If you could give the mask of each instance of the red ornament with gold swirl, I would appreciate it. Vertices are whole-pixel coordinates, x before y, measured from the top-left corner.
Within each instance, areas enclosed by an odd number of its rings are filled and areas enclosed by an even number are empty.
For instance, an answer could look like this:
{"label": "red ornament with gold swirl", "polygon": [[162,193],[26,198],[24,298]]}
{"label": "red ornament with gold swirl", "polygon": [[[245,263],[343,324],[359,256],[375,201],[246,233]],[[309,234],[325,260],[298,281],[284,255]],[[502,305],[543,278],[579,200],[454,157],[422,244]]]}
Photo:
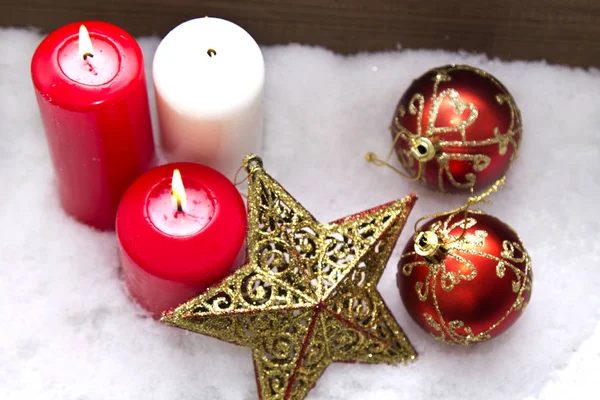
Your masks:
{"label": "red ornament with gold swirl", "polygon": [[427,222],[407,244],[398,265],[397,282],[402,300],[409,313],[418,325],[437,339],[449,343],[466,345],[491,339],[505,331],[521,316],[531,296],[532,278],[531,260],[517,234],[507,225],[497,218],[479,211],[469,211],[435,217]]}
{"label": "red ornament with gold swirl", "polygon": [[415,80],[399,100],[390,129],[392,133],[396,152],[403,166],[411,176],[417,177],[429,188],[443,192],[456,193],[484,190],[505,174],[516,157],[522,133],[521,116],[512,96],[496,78],[482,70],[466,65],[451,65],[433,69]]}

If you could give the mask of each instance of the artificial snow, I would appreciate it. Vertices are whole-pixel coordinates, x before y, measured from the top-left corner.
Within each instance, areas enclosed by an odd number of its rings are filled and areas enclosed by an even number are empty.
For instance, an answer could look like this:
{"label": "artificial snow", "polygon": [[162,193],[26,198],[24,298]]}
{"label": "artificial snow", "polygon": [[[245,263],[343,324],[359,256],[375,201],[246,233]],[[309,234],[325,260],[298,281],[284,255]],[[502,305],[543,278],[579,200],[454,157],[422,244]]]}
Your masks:
{"label": "artificial snow", "polygon": [[[420,196],[378,288],[419,354],[418,361],[404,366],[332,364],[309,395],[309,399],[381,400],[386,399],[538,399],[595,398],[600,387],[596,376],[600,367],[600,233],[598,202],[600,194],[600,72],[549,65],[542,62],[503,62],[478,55],[437,51],[401,51],[344,57],[320,48],[293,45],[263,48],[267,70],[264,166],[323,223],[415,192]],[[0,225],[0,399],[215,399],[253,399],[257,398],[250,350],[162,325],[145,314],[128,297],[120,275],[114,232],[97,232],[67,217],[59,206],[53,172],[29,74],[30,59],[42,36],[30,30],[0,29]],[[532,300],[526,312],[513,328],[495,340],[471,348],[453,347],[434,341],[414,324],[403,308],[395,285],[396,263],[418,217],[459,205],[462,198],[441,195],[402,179],[389,170],[368,165],[363,157],[368,150],[385,156],[391,143],[388,127],[398,99],[411,80],[433,66],[464,62],[491,72],[509,88],[522,112],[524,131],[519,157],[510,171],[505,187],[481,208],[515,227],[532,257],[534,274]],[[147,77],[158,38],[140,39],[146,59]]]}

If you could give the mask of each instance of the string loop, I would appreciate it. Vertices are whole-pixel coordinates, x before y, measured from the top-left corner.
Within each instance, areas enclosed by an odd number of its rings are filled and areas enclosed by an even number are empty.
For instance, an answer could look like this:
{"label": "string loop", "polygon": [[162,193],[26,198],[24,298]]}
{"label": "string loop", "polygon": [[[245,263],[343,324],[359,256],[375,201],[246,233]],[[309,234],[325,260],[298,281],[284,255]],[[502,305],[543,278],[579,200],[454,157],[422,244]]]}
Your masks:
{"label": "string loop", "polygon": [[[233,183],[236,187],[241,185],[246,181],[248,180],[249,174],[245,174],[247,175],[240,181],[238,181],[238,176],[241,171],[245,169],[244,165],[243,164],[237,171],[234,177],[234,179]],[[248,195],[247,194],[240,191],[240,193],[243,197],[247,199],[248,197]]]}
{"label": "string loop", "polygon": [[[505,182],[507,176],[503,176],[503,177],[499,179],[487,190],[481,194],[476,196],[473,195],[468,198],[466,203],[460,207],[445,212],[432,214],[424,216],[420,218],[415,222],[414,229],[414,234],[415,239],[419,231],[418,226],[423,220],[445,216],[464,211],[464,216],[465,224],[461,238],[463,237],[467,230],[466,225],[467,217],[469,209],[471,206],[482,202],[490,195],[498,190]],[[473,192],[473,188],[471,188],[471,193]]]}
{"label": "string loop", "polygon": [[386,158],[384,159],[379,158],[375,153],[371,152],[366,153],[365,156],[366,161],[371,163],[379,167],[388,167],[399,175],[406,179],[410,181],[416,181],[420,179],[422,174],[423,167],[422,162],[417,159],[418,164],[418,168],[417,175],[413,177],[401,171],[396,167],[390,164],[389,161],[393,154],[397,142],[401,135],[401,132],[397,132],[389,152]]}

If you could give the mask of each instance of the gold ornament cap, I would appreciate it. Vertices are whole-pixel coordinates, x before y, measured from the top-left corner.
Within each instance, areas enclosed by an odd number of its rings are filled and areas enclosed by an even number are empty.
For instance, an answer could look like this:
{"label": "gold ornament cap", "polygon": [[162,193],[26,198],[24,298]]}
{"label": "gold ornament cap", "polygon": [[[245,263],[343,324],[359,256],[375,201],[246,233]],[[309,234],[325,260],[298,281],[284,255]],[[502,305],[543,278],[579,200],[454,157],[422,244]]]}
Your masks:
{"label": "gold ornament cap", "polygon": [[421,136],[412,141],[411,150],[414,157],[420,162],[426,162],[432,160],[436,155],[436,150],[435,146],[429,138]]}
{"label": "gold ornament cap", "polygon": [[416,253],[434,264],[442,262],[447,252],[440,239],[434,231],[429,230],[425,231],[422,231],[417,234],[414,241],[415,242],[414,247]]}
{"label": "gold ornament cap", "polygon": [[428,257],[434,254],[438,251],[439,247],[439,241],[437,236],[434,232],[430,231],[426,231],[422,232],[419,232],[415,240],[414,248],[417,254],[424,257]]}

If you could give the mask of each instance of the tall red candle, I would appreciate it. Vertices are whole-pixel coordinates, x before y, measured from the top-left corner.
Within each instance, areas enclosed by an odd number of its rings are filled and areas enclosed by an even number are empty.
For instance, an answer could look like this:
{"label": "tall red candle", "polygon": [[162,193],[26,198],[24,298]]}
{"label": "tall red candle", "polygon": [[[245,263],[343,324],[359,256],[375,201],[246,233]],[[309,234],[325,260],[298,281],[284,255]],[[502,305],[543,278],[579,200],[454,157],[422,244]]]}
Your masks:
{"label": "tall red candle", "polygon": [[[243,246],[246,232],[246,213],[244,203],[237,189],[224,175],[208,167],[192,163],[175,163],[154,168],[136,180],[124,195],[118,210],[116,221],[116,231],[120,247],[120,256],[124,279],[133,298],[157,318],[163,312],[180,304],[203,291],[207,287],[225,277],[231,270],[240,265],[245,254]],[[174,174],[174,170],[180,171],[180,175]]]}
{"label": "tall red candle", "polygon": [[[135,40],[126,31],[105,22],[88,21],[67,25],[53,32],[42,41],[33,55],[31,66],[32,79],[55,171],[61,203],[66,212],[81,221],[100,229],[113,229],[117,207],[124,192],[137,177],[150,168],[154,160],[154,146],[152,134],[142,52]],[[89,32],[89,40],[84,29],[80,31],[82,24]]]}

